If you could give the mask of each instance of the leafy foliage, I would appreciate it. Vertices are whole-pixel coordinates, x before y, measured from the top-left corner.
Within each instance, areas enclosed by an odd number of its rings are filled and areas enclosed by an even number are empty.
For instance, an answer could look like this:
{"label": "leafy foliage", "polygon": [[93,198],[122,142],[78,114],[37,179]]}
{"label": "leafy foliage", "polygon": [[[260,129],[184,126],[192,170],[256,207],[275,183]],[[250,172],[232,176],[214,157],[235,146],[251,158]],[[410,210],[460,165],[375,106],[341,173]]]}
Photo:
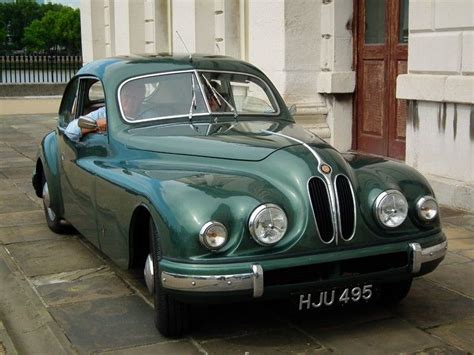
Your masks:
{"label": "leafy foliage", "polygon": [[40,5],[34,2],[26,1],[18,1],[15,3],[0,4],[0,52],[24,51],[47,52],[53,51],[71,54],[79,54],[81,50],[80,27],[80,15],[79,10],[57,4],[50,4]]}

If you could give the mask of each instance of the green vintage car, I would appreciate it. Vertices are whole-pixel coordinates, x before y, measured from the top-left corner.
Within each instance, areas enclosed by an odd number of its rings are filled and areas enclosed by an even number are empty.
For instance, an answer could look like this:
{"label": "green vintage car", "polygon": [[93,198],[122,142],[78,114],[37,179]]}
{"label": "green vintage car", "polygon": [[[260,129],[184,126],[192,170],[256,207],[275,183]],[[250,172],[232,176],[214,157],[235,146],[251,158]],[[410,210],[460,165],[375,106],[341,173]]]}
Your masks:
{"label": "green vintage car", "polygon": [[[54,232],[63,232],[66,220],[99,249],[122,267],[144,269],[144,279],[155,300],[155,322],[159,331],[166,336],[179,336],[190,329],[190,304],[280,298],[290,298],[299,312],[378,299],[385,302],[397,302],[408,294],[413,278],[433,271],[446,255],[447,242],[440,225],[437,202],[427,180],[413,169],[403,164],[377,157],[340,153],[320,138],[296,125],[288,108],[269,79],[251,64],[224,56],[204,55],[182,56],[156,55],[104,59],[85,65],[68,84],[61,103],[57,128],[42,140],[33,179],[36,194],[43,199],[46,221]],[[92,113],[101,108],[107,119],[107,131],[100,131]],[[77,135],[68,134],[75,125]]]}

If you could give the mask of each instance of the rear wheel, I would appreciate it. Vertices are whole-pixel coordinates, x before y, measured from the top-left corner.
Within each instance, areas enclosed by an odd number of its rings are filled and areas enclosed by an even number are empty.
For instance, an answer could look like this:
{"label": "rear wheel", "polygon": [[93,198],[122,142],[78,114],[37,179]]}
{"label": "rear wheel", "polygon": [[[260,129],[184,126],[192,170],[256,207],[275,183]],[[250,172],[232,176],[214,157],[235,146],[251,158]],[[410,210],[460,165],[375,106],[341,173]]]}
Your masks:
{"label": "rear wheel", "polygon": [[405,280],[397,282],[386,284],[382,286],[381,291],[381,297],[380,299],[381,303],[388,305],[394,305],[398,303],[406,297],[410,290],[412,282],[412,278],[408,280]]}
{"label": "rear wheel", "polygon": [[62,223],[61,219],[55,213],[50,206],[51,206],[50,196],[49,191],[49,187],[45,177],[43,177],[42,186],[42,197],[43,205],[45,216],[46,221],[48,226],[53,232],[62,234],[63,233],[67,233],[70,229],[70,227]]}
{"label": "rear wheel", "polygon": [[[190,306],[178,301],[162,287],[160,277],[159,262],[161,259],[161,249],[159,248],[158,233],[154,221],[150,218],[149,234],[150,240],[150,249],[151,257],[148,258],[148,269],[153,269],[153,283],[152,287],[154,296],[154,308],[155,306],[154,318],[156,327],[161,334],[168,337],[178,337],[187,333],[190,328]],[[145,277],[150,274],[150,270],[147,271],[147,266],[145,266]],[[150,282],[146,282],[150,289]],[[150,259],[153,265],[149,265]]]}

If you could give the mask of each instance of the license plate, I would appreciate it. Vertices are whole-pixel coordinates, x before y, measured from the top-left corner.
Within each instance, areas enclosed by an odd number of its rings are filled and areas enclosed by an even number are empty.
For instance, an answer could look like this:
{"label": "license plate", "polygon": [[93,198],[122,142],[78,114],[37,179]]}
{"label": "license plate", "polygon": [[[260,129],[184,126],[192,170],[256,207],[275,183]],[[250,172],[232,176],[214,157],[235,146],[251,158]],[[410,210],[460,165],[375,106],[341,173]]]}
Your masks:
{"label": "license plate", "polygon": [[344,288],[325,290],[315,291],[297,294],[295,299],[298,311],[302,311],[314,309],[319,309],[339,305],[343,305],[364,302],[366,302],[373,298],[374,294],[374,288],[372,284],[364,284],[366,285],[348,287]]}

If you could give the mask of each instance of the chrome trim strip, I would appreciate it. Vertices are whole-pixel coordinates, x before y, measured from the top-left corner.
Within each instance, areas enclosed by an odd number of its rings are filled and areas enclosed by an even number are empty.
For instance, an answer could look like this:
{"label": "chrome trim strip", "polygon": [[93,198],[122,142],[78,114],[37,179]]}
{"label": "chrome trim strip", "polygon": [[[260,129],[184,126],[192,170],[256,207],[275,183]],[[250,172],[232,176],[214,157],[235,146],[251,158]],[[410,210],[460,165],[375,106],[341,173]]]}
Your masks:
{"label": "chrome trim strip", "polygon": [[[198,69],[200,70],[196,70],[196,72],[203,73],[207,72],[214,73],[222,73],[242,75],[254,77],[264,84],[268,91],[271,95],[271,98],[277,109],[277,111],[272,113],[262,114],[254,114],[252,113],[248,114],[242,113],[238,113],[239,117],[241,115],[254,115],[273,116],[277,116],[281,113],[280,107],[273,92],[270,87],[266,82],[256,75],[248,73],[242,72],[231,71],[219,70],[214,70]],[[220,114],[230,114],[234,115],[233,111],[227,113],[217,113]]]}
{"label": "chrome trim strip", "polygon": [[[335,182],[335,190],[337,203],[338,213],[338,217],[339,231],[341,238],[345,241],[350,241],[354,237],[356,229],[357,221],[357,207],[355,199],[355,194],[350,180],[346,175],[342,174],[337,174],[334,180]],[[337,179],[342,176],[346,178],[348,182],[351,191],[353,204],[354,208],[354,226],[353,231],[350,237],[348,238],[344,238],[342,234],[342,227],[340,219],[340,212],[339,199],[337,189]]]}
{"label": "chrome trim strip", "polygon": [[409,245],[413,252],[413,257],[412,255],[413,260],[412,273],[417,274],[421,269],[422,264],[435,260],[439,259],[445,256],[447,249],[447,240],[441,243],[427,248],[422,249],[419,243],[410,243]]}
{"label": "chrome trim strip", "polygon": [[249,273],[230,275],[205,275],[201,276],[195,275],[183,275],[162,271],[161,276],[162,286],[168,289],[197,292],[224,292],[242,290],[253,290],[255,281],[254,273]]}
{"label": "chrome trim strip", "polygon": [[[339,231],[338,218],[337,214],[338,212],[335,194],[335,190],[334,185],[332,182],[332,174],[333,170],[331,165],[322,160],[322,159],[316,151],[306,143],[298,139],[281,133],[268,131],[269,130],[262,130],[262,132],[269,134],[277,135],[294,141],[302,145],[311,152],[311,153],[316,159],[318,163],[317,170],[321,172],[320,168],[323,163],[331,167],[331,172],[328,174],[320,173],[326,181],[327,186],[329,191],[329,195],[331,207],[331,212],[332,218],[333,228],[335,235],[335,242],[338,246],[338,239]],[[310,177],[307,184],[308,186],[309,181],[312,177]]]}
{"label": "chrome trim strip", "polygon": [[253,278],[253,298],[257,298],[262,296],[264,291],[264,280],[263,269],[261,265],[257,264],[253,264],[252,266]]}

